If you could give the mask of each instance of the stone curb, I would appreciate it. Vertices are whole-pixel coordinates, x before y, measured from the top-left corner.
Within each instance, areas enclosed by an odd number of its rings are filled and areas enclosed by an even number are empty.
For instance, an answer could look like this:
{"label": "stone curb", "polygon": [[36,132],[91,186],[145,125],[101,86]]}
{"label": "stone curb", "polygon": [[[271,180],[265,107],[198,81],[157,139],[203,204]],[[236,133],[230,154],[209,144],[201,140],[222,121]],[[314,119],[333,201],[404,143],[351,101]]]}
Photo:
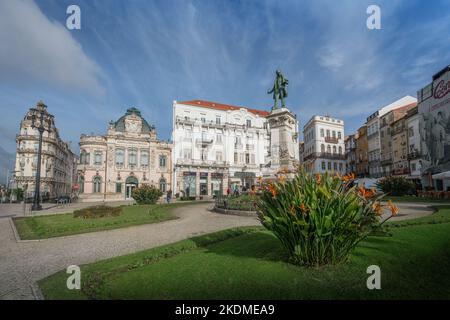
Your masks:
{"label": "stone curb", "polygon": [[213,211],[217,213],[224,214],[240,216],[252,217],[256,217],[257,216],[257,212],[255,211],[249,211],[235,210],[231,210],[214,207],[211,211]]}

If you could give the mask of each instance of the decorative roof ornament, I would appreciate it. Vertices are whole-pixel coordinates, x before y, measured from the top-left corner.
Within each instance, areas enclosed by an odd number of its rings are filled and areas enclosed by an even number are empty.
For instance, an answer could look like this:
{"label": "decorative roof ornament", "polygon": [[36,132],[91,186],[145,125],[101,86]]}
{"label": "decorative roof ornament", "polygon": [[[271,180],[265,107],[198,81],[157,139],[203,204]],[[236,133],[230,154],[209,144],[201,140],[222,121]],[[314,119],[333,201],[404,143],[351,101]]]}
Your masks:
{"label": "decorative roof ornament", "polygon": [[36,106],[38,110],[46,110],[47,108],[47,107],[42,100],[39,100]]}

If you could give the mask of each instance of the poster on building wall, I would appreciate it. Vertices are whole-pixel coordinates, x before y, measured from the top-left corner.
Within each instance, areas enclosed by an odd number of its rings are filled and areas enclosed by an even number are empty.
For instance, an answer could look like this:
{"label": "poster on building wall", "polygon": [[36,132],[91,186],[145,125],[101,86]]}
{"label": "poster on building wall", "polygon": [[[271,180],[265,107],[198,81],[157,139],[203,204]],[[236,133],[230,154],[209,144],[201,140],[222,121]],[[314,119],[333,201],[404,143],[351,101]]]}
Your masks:
{"label": "poster on building wall", "polygon": [[437,77],[432,84],[427,86],[419,92],[419,105],[418,109],[420,117],[420,129],[422,156],[423,162],[422,166],[425,172],[433,173],[446,171],[450,170],[450,69],[448,69]]}

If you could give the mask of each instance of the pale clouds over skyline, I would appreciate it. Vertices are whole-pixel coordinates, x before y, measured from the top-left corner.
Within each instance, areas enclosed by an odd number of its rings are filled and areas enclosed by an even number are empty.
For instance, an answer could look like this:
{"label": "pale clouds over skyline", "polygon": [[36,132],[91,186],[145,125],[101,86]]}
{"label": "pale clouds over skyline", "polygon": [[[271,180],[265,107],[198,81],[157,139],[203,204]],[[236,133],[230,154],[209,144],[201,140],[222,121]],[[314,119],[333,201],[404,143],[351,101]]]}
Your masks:
{"label": "pale clouds over skyline", "polygon": [[[371,1],[340,0],[338,5],[332,0],[312,1],[220,1],[216,0],[120,1],[17,0],[0,2],[0,106],[3,115],[0,121],[1,159],[10,158],[15,150],[14,136],[27,109],[42,98],[55,116],[62,138],[71,141],[75,151],[81,133],[104,133],[109,120],[116,120],[131,106],[138,107],[149,122],[155,124],[160,138],[169,139],[171,131],[172,101],[200,99],[269,110],[272,100],[265,92],[270,88],[275,69],[281,69],[290,81],[287,105],[296,113],[302,127],[313,114],[331,114],[346,121],[346,133],[351,133],[364,123],[366,117],[378,108],[406,95],[415,95],[418,89],[429,82],[433,74],[450,63],[450,1],[378,1],[382,14],[382,30],[366,29],[367,8]],[[72,4],[80,5],[82,20],[82,30],[70,31],[65,28],[66,8]],[[4,167],[7,161],[1,160],[0,167]]]}

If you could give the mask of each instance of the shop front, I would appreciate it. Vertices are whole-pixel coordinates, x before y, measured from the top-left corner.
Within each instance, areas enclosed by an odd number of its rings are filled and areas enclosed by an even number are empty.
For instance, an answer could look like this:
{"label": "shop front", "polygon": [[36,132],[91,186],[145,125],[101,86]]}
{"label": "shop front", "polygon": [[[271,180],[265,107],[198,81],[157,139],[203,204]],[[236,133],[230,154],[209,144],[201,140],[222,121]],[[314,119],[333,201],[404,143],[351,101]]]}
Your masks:
{"label": "shop front", "polygon": [[199,189],[200,187],[200,196],[207,196],[208,194],[208,172],[200,172]]}
{"label": "shop front", "polygon": [[240,180],[240,184],[241,186],[247,188],[245,189],[249,189],[253,186],[256,185],[256,174],[253,172],[235,172],[234,175],[234,177]]}
{"label": "shop front", "polygon": [[189,197],[195,197],[196,195],[196,172],[183,172],[183,188],[184,196]]}
{"label": "shop front", "polygon": [[223,195],[223,173],[220,173],[214,172],[212,173],[211,174],[211,184],[212,196],[216,197],[219,195]]}

